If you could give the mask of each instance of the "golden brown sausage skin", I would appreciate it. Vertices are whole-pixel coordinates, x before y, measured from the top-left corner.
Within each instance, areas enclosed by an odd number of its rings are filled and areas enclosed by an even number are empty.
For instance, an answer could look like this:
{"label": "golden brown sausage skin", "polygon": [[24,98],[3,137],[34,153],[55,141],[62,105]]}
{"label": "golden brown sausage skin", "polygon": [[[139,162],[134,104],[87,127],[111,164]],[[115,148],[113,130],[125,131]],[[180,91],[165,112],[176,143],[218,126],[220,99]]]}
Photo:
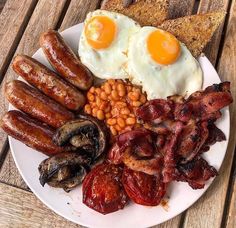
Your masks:
{"label": "golden brown sausage skin", "polygon": [[45,94],[59,103],[70,110],[77,111],[84,106],[86,100],[85,99],[84,95],[73,86],[68,83],[62,79],[52,71],[47,68],[42,64],[36,60],[32,58],[25,55],[19,55],[14,58],[12,66],[14,71],[19,75],[24,78],[27,82],[37,88]]}
{"label": "golden brown sausage skin", "polygon": [[88,90],[91,86],[93,81],[93,77],[90,71],[80,62],[79,58],[75,55],[71,49],[65,42],[62,37],[57,31],[53,30],[49,30],[42,34],[40,38],[40,45],[44,53],[54,69],[66,80],[78,88],[82,90]]}
{"label": "golden brown sausage skin", "polygon": [[25,144],[30,147],[44,153],[49,156],[68,150],[70,148],[56,146],[52,141],[52,137],[54,133],[54,130],[45,124],[32,118],[25,114],[19,111],[13,110],[6,113],[3,117],[1,121],[1,128],[9,135]]}
{"label": "golden brown sausage skin", "polygon": [[74,119],[74,114],[59,104],[43,94],[38,90],[32,87],[21,81],[17,80],[12,80],[14,81],[8,82],[5,86],[5,93],[6,97],[11,104],[18,109],[45,123],[55,128],[57,128],[61,126],[68,121]]}

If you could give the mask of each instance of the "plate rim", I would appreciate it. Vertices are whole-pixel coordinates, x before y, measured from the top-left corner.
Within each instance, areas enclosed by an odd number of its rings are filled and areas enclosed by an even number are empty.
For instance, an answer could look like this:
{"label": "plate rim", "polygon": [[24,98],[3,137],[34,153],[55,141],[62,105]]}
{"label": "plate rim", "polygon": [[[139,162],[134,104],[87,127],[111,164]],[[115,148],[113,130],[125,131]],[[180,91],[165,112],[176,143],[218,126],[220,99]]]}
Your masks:
{"label": "plate rim", "polygon": [[[93,227],[90,224],[83,222],[78,223],[78,221],[76,221],[72,218],[62,213],[41,197],[31,184],[30,184],[25,176],[22,171],[17,161],[16,155],[13,149],[13,144],[12,137],[8,135],[8,139],[11,153],[13,157],[13,159],[20,174],[23,179],[34,195],[45,205],[51,210],[60,216],[76,224],[83,225],[81,226]],[[200,199],[212,184],[215,180],[215,176],[204,188],[202,193],[197,199],[190,203],[187,208],[180,212],[172,213],[174,214],[170,217],[165,219],[160,223],[152,223],[147,226],[153,226],[161,224],[169,220],[170,220],[179,215],[188,209]],[[221,163],[218,169],[219,171],[222,167],[222,165],[226,155],[229,142],[230,132],[230,127],[231,129],[230,122],[230,118],[228,123],[229,127],[227,130],[228,137],[226,140],[227,144],[226,145],[226,149]],[[201,58],[209,64],[210,64],[212,68],[213,68],[219,79],[221,82],[221,80],[218,73],[207,57],[204,55],[202,55],[197,59],[198,63]],[[60,34],[62,34],[69,30],[71,30],[75,28],[76,27],[83,27],[83,22],[72,26],[62,31],[60,31]],[[229,107],[226,107],[225,109],[229,116],[230,117],[230,114]],[[36,50],[32,56],[34,56],[37,52],[41,50],[41,48],[40,48]],[[8,111],[12,110],[11,105],[10,103],[8,106]]]}

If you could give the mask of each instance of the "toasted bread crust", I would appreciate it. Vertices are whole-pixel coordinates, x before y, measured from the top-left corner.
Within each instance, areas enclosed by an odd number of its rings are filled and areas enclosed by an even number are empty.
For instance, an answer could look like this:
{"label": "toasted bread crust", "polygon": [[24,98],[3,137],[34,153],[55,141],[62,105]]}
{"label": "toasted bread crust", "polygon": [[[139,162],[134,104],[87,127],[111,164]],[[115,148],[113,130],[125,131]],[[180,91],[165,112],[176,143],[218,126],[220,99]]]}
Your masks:
{"label": "toasted bread crust", "polygon": [[137,0],[132,4],[127,7],[124,7],[123,2],[123,0],[104,0],[101,9],[117,12],[121,13],[137,21],[142,26],[148,25],[157,26],[162,23],[162,22],[168,18],[168,14],[169,0]]}
{"label": "toasted bread crust", "polygon": [[182,42],[186,45],[193,55],[195,57],[199,57],[207,43],[210,41],[214,33],[218,27],[223,21],[226,13],[223,11],[218,11],[216,12],[212,12],[204,14],[193,15],[180,18],[176,19],[170,20],[165,21],[160,25],[158,27],[171,33],[174,35]]}

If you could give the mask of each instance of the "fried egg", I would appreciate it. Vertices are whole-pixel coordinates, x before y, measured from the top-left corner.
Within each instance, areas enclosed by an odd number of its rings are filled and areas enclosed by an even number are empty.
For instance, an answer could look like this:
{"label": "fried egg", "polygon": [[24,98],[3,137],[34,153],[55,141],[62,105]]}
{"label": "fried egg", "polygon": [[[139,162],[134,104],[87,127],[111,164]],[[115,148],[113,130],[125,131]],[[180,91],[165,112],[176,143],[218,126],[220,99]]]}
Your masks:
{"label": "fried egg", "polygon": [[82,63],[97,77],[103,79],[107,79],[111,78],[116,79],[123,79],[128,78],[127,72],[124,70],[128,59],[127,55],[129,39],[131,36],[141,28],[139,24],[133,20],[121,14],[107,11],[103,10],[97,10],[88,14],[85,21],[85,25],[80,38],[79,44],[79,48],[78,52]]}
{"label": "fried egg", "polygon": [[201,88],[202,84],[202,71],[198,62],[191,54],[185,45],[177,40],[176,37],[169,33],[160,29],[153,27],[147,26],[142,28],[132,36],[129,43],[127,71],[130,76],[130,79],[133,84],[140,85],[147,94],[148,99],[165,98],[168,96],[176,94],[187,96]]}

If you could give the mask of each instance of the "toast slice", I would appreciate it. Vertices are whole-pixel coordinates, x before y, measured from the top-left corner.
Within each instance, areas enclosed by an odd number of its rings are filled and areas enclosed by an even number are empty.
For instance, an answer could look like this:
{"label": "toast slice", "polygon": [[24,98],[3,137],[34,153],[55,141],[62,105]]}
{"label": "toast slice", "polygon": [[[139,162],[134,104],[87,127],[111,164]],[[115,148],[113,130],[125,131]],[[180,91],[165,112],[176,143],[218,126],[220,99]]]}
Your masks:
{"label": "toast slice", "polygon": [[218,12],[213,12],[202,14],[188,16],[171,20],[165,21],[160,25],[158,27],[171,33],[177,37],[180,41],[184,43],[191,52],[196,59],[202,52],[204,48],[211,39],[214,33],[218,27],[223,21],[226,14],[224,11],[216,11]]}
{"label": "toast slice", "polygon": [[104,0],[101,9],[111,11],[117,12],[125,15],[133,19],[138,22],[141,26],[149,25],[156,26],[160,24],[165,20],[169,17],[168,16],[169,0],[139,0],[133,1],[133,3],[126,7],[124,6],[124,2],[128,0]]}

